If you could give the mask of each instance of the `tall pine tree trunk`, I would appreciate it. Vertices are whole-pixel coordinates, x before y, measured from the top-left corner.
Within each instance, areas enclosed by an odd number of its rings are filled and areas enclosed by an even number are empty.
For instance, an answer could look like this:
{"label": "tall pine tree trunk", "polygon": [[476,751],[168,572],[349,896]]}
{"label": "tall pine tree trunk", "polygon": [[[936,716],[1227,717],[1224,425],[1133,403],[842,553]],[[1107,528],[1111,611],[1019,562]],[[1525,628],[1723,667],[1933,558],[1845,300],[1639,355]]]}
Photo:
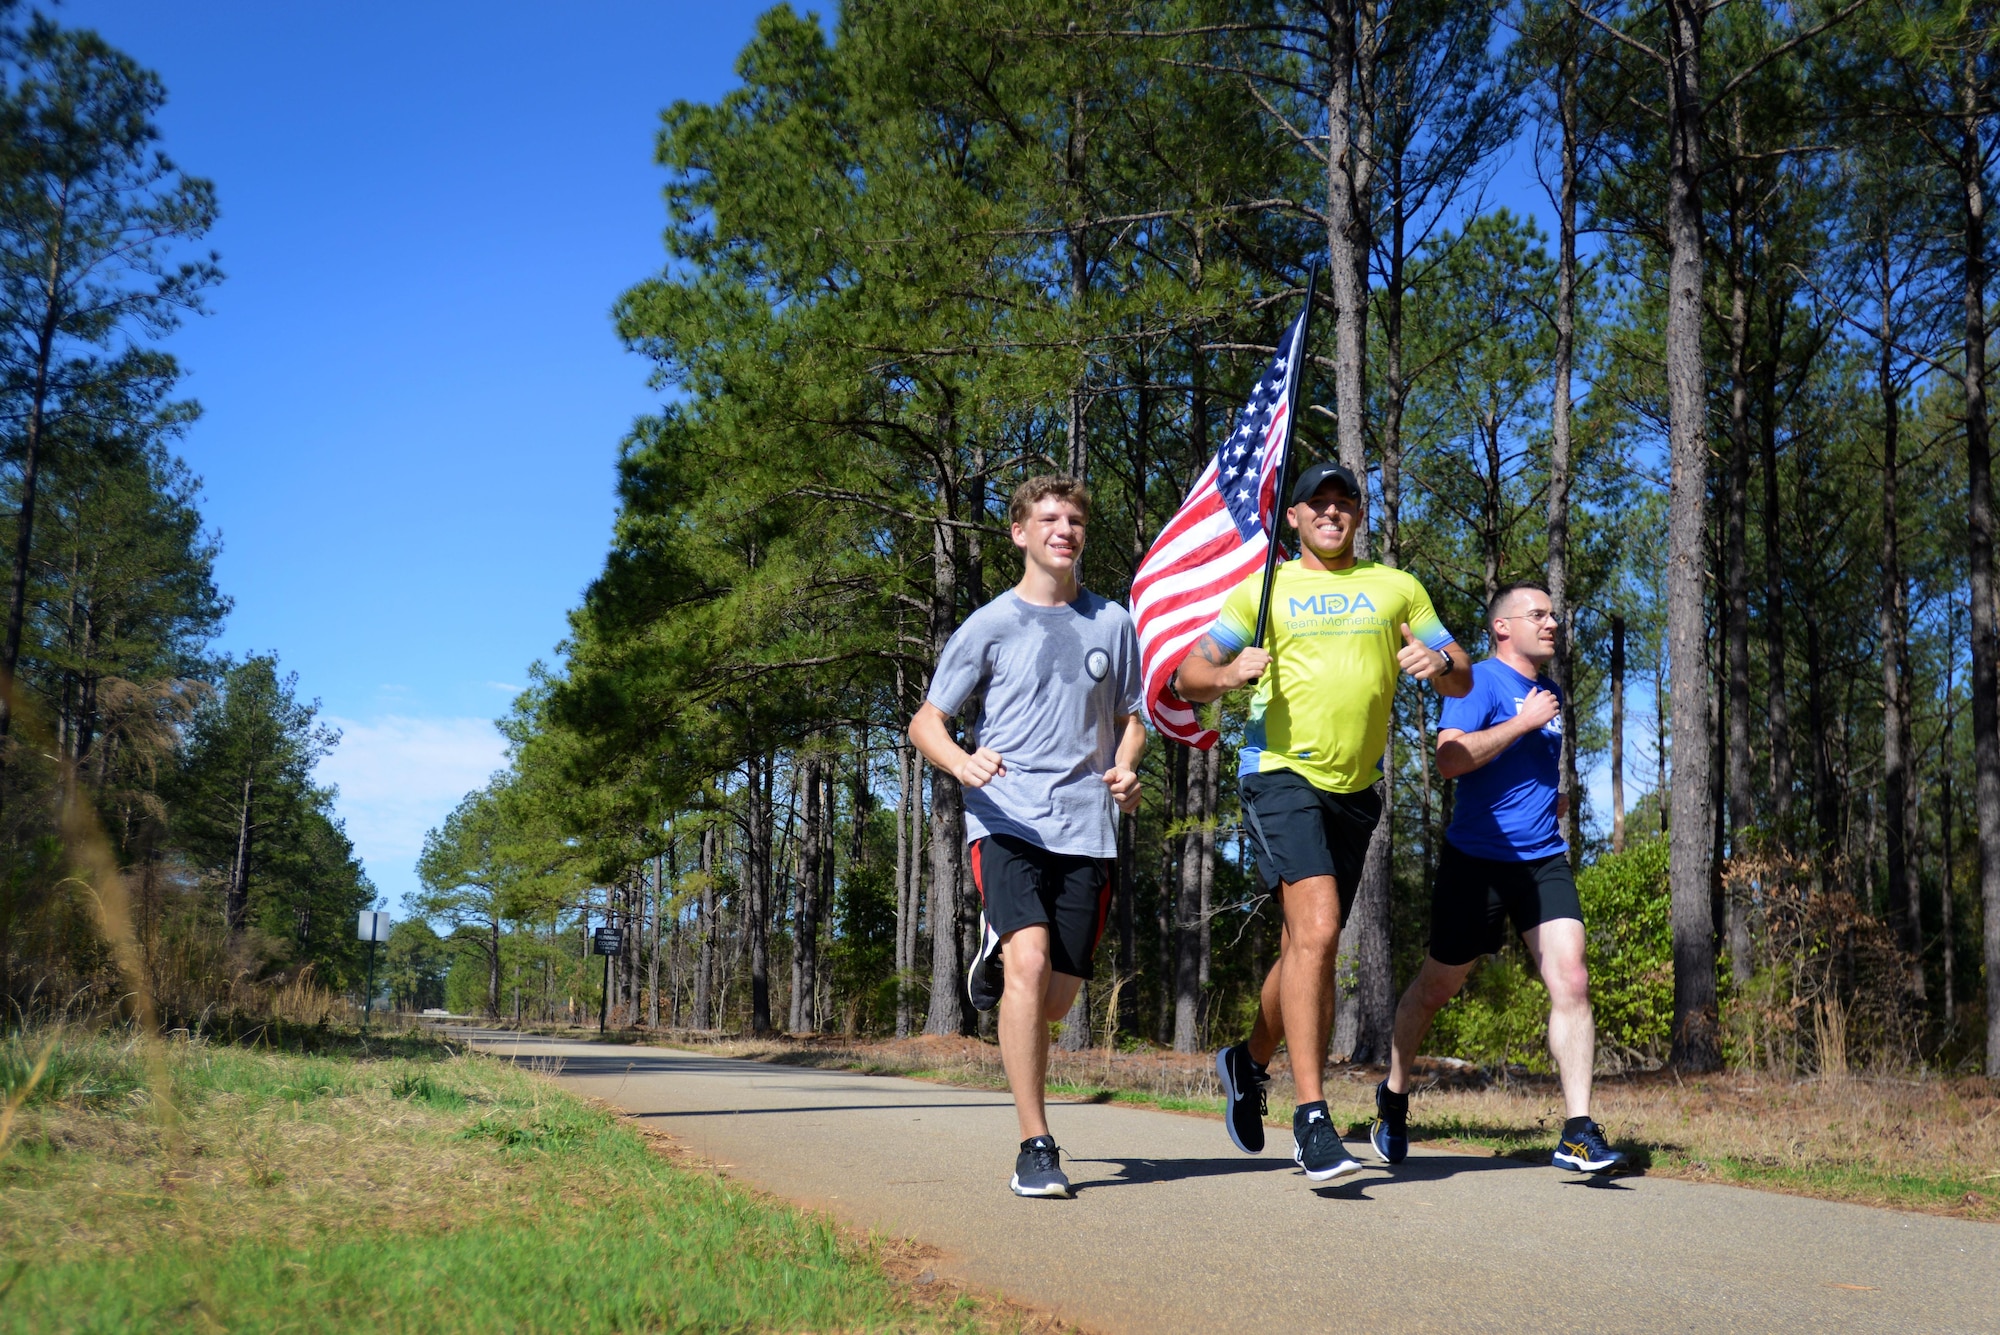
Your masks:
{"label": "tall pine tree trunk", "polygon": [[699,867],[701,879],[698,938],[699,943],[694,984],[693,1028],[706,1031],[712,1024],[712,988],[716,964],[717,900],[714,882],[716,862],[715,851],[716,833],[712,827],[704,826],[699,835]]}
{"label": "tall pine tree trunk", "polygon": [[[664,854],[656,854],[653,860],[652,890],[650,909],[647,919],[649,935],[647,992],[648,996],[646,1023],[649,1029],[658,1030],[660,1021],[659,988],[661,929],[662,911],[666,901],[663,873]],[[647,907],[642,898],[642,911]]]}
{"label": "tall pine tree trunk", "polygon": [[[932,978],[926,1033],[955,1034],[965,1031],[971,1012],[964,988],[964,960],[960,922],[963,912],[960,873],[964,827],[960,785],[952,774],[931,768],[931,884],[928,916],[932,939]],[[948,524],[933,525],[933,577],[929,624],[931,662],[936,663],[957,624],[958,570],[954,532]],[[941,477],[941,505],[956,493],[955,478]]]}
{"label": "tall pine tree trunk", "polygon": [[59,309],[52,303],[48,306],[42,335],[37,347],[33,384],[22,439],[22,464],[17,496],[15,547],[4,636],[0,636],[0,738],[9,735],[16,710],[17,670],[24,628],[29,573],[32,567],[33,536],[49,384],[48,370],[53,353],[54,319]]}
{"label": "tall pine tree trunk", "polygon": [[1761,472],[1764,575],[1765,697],[1771,807],[1771,833],[1781,846],[1789,836],[1792,811],[1793,771],[1786,664],[1787,648],[1783,551],[1780,522],[1780,489],[1777,462],[1777,387],[1786,309],[1773,287],[1767,294],[1766,334],[1768,350],[1762,370],[1763,404],[1759,427]]}
{"label": "tall pine tree trunk", "polygon": [[[1558,200],[1558,259],[1548,512],[1548,577],[1552,611],[1558,631],[1553,676],[1566,700],[1573,695],[1574,619],[1568,592],[1570,495],[1572,483],[1572,385],[1575,334],[1578,140],[1577,23],[1571,18],[1565,47],[1558,61],[1554,93],[1560,130],[1560,174]],[[1582,805],[1576,766],[1577,717],[1573,703],[1562,730],[1560,770],[1562,791],[1570,795],[1565,827],[1573,867],[1583,851],[1580,829]],[[1615,819],[1622,831],[1622,814]]]}
{"label": "tall pine tree trunk", "polygon": [[[1674,1000],[1671,1061],[1682,1070],[1716,1070],[1721,1058],[1711,902],[1712,859],[1704,598],[1707,465],[1705,373],[1702,358],[1703,229],[1700,198],[1702,119],[1700,60],[1706,9],[1701,0],[1667,0],[1669,163],[1667,214],[1669,257],[1666,362],[1670,449],[1668,619],[1674,749],[1671,786],[1670,887],[1674,969]],[[2000,785],[1996,785],[1996,811],[2000,811]]]}
{"label": "tall pine tree trunk", "polygon": [[1160,842],[1161,864],[1158,885],[1156,917],[1159,951],[1157,1036],[1162,1043],[1171,1044],[1173,1037],[1174,998],[1179,927],[1177,912],[1178,867],[1182,841],[1174,836],[1187,818],[1187,777],[1191,752],[1186,747],[1172,746],[1167,751],[1168,784],[1167,805],[1168,828]]}
{"label": "tall pine tree trunk", "polygon": [[1202,873],[1206,863],[1204,835],[1208,833],[1210,785],[1207,780],[1208,768],[1217,751],[1190,751],[1186,753],[1187,783],[1185,818],[1180,823],[1180,855],[1176,898],[1173,1048],[1179,1052],[1194,1052],[1199,1046],[1203,930],[1201,896]]}
{"label": "tall pine tree trunk", "polygon": [[[1330,282],[1335,310],[1335,357],[1336,431],[1339,459],[1366,487],[1369,474],[1365,430],[1368,276],[1375,163],[1372,95],[1378,34],[1373,10],[1352,0],[1336,0],[1328,8],[1327,154],[1326,199]],[[1389,851],[1393,834],[1393,813],[1385,793],[1382,816],[1371,841],[1349,921],[1342,924],[1341,959],[1361,961],[1389,957]],[[1335,1047],[1346,1033],[1360,1044],[1388,1031],[1393,1019],[1394,995],[1386,972],[1336,966]],[[1354,540],[1354,556],[1366,560],[1371,549],[1365,524]]]}
{"label": "tall pine tree trunk", "polygon": [[246,925],[248,888],[251,866],[251,837],[253,826],[251,815],[254,786],[252,775],[247,771],[243,780],[237,837],[225,902],[225,925],[232,936],[240,934]]}
{"label": "tall pine tree trunk", "polygon": [[932,981],[926,1032],[933,1034],[959,1034],[964,1030],[970,1010],[964,994],[964,961],[960,946],[960,850],[964,837],[960,787],[954,776],[933,767],[930,771],[932,790],[930,832],[931,889],[928,911],[932,937]]}
{"label": "tall pine tree trunk", "polygon": [[748,891],[744,925],[750,957],[752,1017],[752,1034],[762,1037],[772,1032],[768,937],[772,872],[774,756],[769,753],[753,753],[748,763],[748,782],[745,796],[748,803]]}
{"label": "tall pine tree trunk", "polygon": [[794,996],[792,1002],[792,1031],[809,1034],[817,1029],[815,1010],[816,984],[817,902],[820,891],[823,854],[824,786],[822,774],[824,759],[817,751],[803,760],[800,789],[803,800],[803,829],[801,838],[799,883],[794,916]]}
{"label": "tall pine tree trunk", "polygon": [[490,919],[488,950],[489,962],[486,1013],[491,1017],[498,1018],[501,1012],[501,919],[496,911]]}
{"label": "tall pine tree trunk", "polygon": [[[895,895],[895,1033],[898,1038],[909,1037],[912,1016],[911,987],[914,965],[912,945],[914,904],[910,892],[912,857],[911,837],[914,788],[911,770],[912,749],[899,731],[894,748],[897,766],[898,801],[895,813],[896,828]],[[902,669],[897,665],[897,697],[899,713],[905,709]]]}
{"label": "tall pine tree trunk", "polygon": [[1899,540],[1900,409],[1893,362],[1894,335],[1890,229],[1884,221],[1877,264],[1879,318],[1878,379],[1883,412],[1883,482],[1881,556],[1881,591],[1878,620],[1883,686],[1884,794],[1889,915],[1902,947],[1919,961],[1913,979],[1919,1000],[1924,994],[1920,900],[1911,862],[1917,843],[1910,777],[1912,742],[1909,716],[1907,608]]}
{"label": "tall pine tree trunk", "polygon": [[1115,910],[1117,921],[1116,973],[1119,986],[1116,1009],[1107,1015],[1107,1028],[1123,1031],[1130,1026],[1130,1018],[1136,1011],[1131,1000],[1136,961],[1135,872],[1137,822],[1134,816],[1121,813],[1118,820],[1118,854],[1115,889]]}
{"label": "tall pine tree trunk", "polygon": [[1612,809],[1612,851],[1621,854],[1626,847],[1626,832],[1624,782],[1624,732],[1626,649],[1626,623],[1623,616],[1612,616],[1611,621],[1610,679],[1611,701],[1610,740],[1610,782]]}
{"label": "tall pine tree trunk", "polygon": [[[1724,612],[1726,643],[1726,716],[1727,844],[1731,856],[1744,856],[1756,809],[1750,758],[1750,686],[1749,571],[1747,545],[1747,513],[1750,467],[1749,376],[1750,298],[1745,235],[1748,185],[1744,165],[1741,97],[1732,99],[1730,110],[1731,141],[1734,152],[1728,177],[1729,293],[1727,352],[1730,380],[1728,416],[1729,460],[1726,490]],[[1734,982],[1747,982],[1751,973],[1749,917],[1743,878],[1729,880],[1725,893],[1725,934]]]}
{"label": "tall pine tree trunk", "polygon": [[1973,61],[1966,56],[1961,75],[1961,150],[1959,169],[1961,201],[1964,332],[1962,360],[1963,414],[1968,466],[1968,549],[1970,569],[1971,694],[1975,789],[1974,798],[1984,930],[1987,1029],[1986,1068],[1988,1076],[2000,1076],[2000,1008],[2000,620],[1996,620],[1990,426],[1986,401],[1987,335],[1985,305],[1989,261],[1986,250],[1984,182],[1985,125]]}

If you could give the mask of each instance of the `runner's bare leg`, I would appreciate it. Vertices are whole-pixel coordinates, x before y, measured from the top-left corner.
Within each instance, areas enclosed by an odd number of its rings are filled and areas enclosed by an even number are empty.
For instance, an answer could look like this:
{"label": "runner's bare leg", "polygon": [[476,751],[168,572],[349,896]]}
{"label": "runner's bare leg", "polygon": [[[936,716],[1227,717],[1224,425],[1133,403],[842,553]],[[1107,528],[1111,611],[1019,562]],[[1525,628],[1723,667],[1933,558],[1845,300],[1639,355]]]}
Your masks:
{"label": "runner's bare leg", "polygon": [[1387,1086],[1392,1093],[1408,1093],[1411,1066],[1437,1013],[1459,990],[1477,961],[1461,965],[1444,965],[1427,954],[1417,974],[1400,998],[1396,1011]]}
{"label": "runner's bare leg", "polygon": [[1549,1042],[1563,1088],[1567,1117],[1588,1116],[1594,1061],[1594,1019],[1588,991],[1588,977],[1585,962],[1585,930],[1581,920],[1559,917],[1522,932],[1523,943],[1539,968],[1550,997]]}
{"label": "runner's bare leg", "polygon": [[1009,933],[1002,941],[1004,989],[999,1008],[997,1031],[1004,1065],[1024,1140],[1048,1133],[1044,1096],[1050,1044],[1049,1026],[1065,1017],[1083,980],[1075,976],[1052,972],[1049,959],[1049,928],[1038,923]]}
{"label": "runner's bare leg", "polygon": [[1322,1076],[1334,1013],[1334,973],[1341,923],[1336,881],[1329,875],[1281,886],[1285,925],[1281,934],[1280,958],[1265,979],[1260,998],[1260,1010],[1249,1041],[1250,1056],[1261,1064],[1268,1064],[1281,1038],[1288,1046],[1298,1103],[1316,1102],[1323,1098]]}
{"label": "runner's bare leg", "polygon": [[1260,1066],[1269,1065],[1284,1037],[1280,982],[1286,936],[1281,925],[1278,961],[1270,967],[1261,985],[1259,1009],[1246,1045],[1252,1058]]}

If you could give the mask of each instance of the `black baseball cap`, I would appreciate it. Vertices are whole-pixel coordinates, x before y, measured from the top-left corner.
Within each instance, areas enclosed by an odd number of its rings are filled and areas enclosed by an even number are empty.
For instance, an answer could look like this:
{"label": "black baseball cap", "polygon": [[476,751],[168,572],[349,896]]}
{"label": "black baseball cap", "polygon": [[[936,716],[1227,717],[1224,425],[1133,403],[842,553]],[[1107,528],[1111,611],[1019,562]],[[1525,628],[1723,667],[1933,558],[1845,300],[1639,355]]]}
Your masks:
{"label": "black baseball cap", "polygon": [[1327,481],[1335,481],[1345,488],[1350,496],[1359,499],[1361,492],[1353,472],[1339,462],[1320,462],[1306,469],[1298,478],[1291,492],[1289,504],[1296,505],[1306,501]]}

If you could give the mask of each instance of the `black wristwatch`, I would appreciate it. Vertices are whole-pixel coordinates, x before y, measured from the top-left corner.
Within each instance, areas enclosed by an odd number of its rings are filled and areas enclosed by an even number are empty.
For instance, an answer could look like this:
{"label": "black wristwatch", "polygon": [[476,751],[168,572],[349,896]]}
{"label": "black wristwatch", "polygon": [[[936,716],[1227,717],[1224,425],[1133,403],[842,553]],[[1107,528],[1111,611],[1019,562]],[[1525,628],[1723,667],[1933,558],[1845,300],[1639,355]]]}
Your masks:
{"label": "black wristwatch", "polygon": [[1444,657],[1445,665],[1442,675],[1451,675],[1455,670],[1456,664],[1448,649],[1441,648],[1437,651]]}

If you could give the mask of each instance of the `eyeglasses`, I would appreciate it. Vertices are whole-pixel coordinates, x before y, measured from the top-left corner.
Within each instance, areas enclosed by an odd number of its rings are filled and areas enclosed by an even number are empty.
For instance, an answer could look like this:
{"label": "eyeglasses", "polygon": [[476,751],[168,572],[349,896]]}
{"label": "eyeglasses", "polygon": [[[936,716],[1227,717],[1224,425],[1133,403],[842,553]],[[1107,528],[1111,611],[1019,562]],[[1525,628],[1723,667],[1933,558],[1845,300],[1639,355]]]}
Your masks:
{"label": "eyeglasses", "polygon": [[1554,622],[1556,618],[1552,610],[1546,609],[1536,609],[1528,613],[1503,616],[1495,619],[1511,620],[1524,619],[1538,625]]}

